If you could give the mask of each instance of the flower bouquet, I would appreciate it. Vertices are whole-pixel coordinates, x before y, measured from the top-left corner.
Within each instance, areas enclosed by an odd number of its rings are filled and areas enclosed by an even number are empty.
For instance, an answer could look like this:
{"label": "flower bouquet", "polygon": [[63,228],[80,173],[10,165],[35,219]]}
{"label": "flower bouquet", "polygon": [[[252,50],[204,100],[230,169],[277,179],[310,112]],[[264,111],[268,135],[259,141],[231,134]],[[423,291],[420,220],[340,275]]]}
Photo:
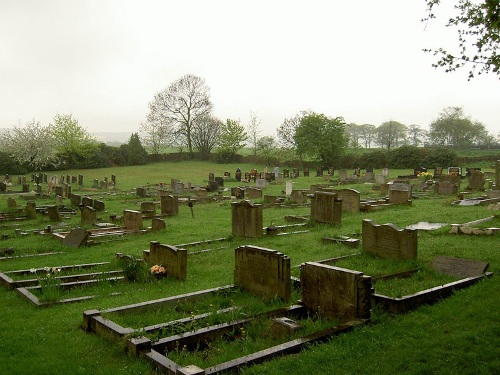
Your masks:
{"label": "flower bouquet", "polygon": [[161,265],[153,265],[150,269],[150,274],[158,279],[162,278],[162,277],[166,276],[167,272],[166,268]]}

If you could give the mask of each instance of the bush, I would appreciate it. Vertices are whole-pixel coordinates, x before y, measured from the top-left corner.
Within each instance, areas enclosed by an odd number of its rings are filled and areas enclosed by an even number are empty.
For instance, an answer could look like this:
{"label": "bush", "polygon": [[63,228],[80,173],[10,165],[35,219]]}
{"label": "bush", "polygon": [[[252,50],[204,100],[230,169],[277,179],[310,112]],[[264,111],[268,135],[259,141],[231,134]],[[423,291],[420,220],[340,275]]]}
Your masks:
{"label": "bush", "polygon": [[9,155],[7,153],[3,152],[0,151],[0,170],[3,174],[18,175],[22,175],[28,173],[28,168],[27,168],[16,161]]}
{"label": "bush", "polygon": [[413,169],[424,165],[424,159],[423,155],[424,151],[415,146],[410,146],[406,145],[394,149],[389,152],[389,163],[391,168],[402,169],[408,168]]}
{"label": "bush", "polygon": [[383,150],[374,150],[374,151],[367,153],[361,155],[359,159],[359,167],[364,169],[369,168],[376,168],[380,169],[388,166],[388,153]]}
{"label": "bush", "polygon": [[443,148],[437,148],[433,149],[429,149],[425,158],[423,162],[424,165],[430,168],[439,167],[453,166],[457,165],[457,153],[451,149]]}

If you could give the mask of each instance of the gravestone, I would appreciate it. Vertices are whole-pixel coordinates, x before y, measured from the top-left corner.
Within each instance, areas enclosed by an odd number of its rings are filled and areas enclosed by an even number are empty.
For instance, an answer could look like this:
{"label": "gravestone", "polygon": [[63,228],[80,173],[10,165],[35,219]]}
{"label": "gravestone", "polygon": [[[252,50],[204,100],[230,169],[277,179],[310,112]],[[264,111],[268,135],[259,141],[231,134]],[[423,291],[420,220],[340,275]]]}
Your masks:
{"label": "gravestone", "polygon": [[387,168],[383,168],[382,171],[382,176],[387,177],[389,176],[389,169]]}
{"label": "gravestone", "polygon": [[291,203],[300,204],[308,203],[307,202],[307,198],[308,190],[299,189],[297,190],[292,190],[292,192],[290,195],[289,199]]}
{"label": "gravestone", "polygon": [[144,197],[146,196],[146,192],[145,188],[141,186],[142,187],[137,187],[136,190],[136,195],[139,197]]}
{"label": "gravestone", "polygon": [[255,183],[255,187],[259,189],[263,189],[267,188],[267,183],[266,179],[256,179]]}
{"label": "gravestone", "polygon": [[60,195],[56,195],[55,200],[56,205],[58,205],[58,206],[62,205],[63,200],[61,196]]}
{"label": "gravestone", "polygon": [[245,195],[245,189],[243,189],[239,187],[235,187],[231,188],[231,196],[233,196],[237,199],[244,199]]}
{"label": "gravestone", "polygon": [[460,167],[448,167],[448,175],[462,176],[462,168]]}
{"label": "gravestone", "polygon": [[27,219],[34,219],[36,216],[36,202],[31,200],[26,203],[26,209],[25,207],[26,215]]}
{"label": "gravestone", "polygon": [[370,276],[366,276],[362,272],[350,270],[319,263],[311,262],[302,263],[300,270],[301,300],[306,306],[311,316],[319,316],[324,319],[335,320],[342,324],[351,321],[370,319],[371,297],[371,291],[372,285]]}
{"label": "gravestone", "polygon": [[215,179],[214,179],[218,186],[219,187],[223,187],[224,185],[224,178],[222,177],[215,177]]}
{"label": "gravestone", "polygon": [[347,171],[346,169],[343,169],[339,170],[339,181],[341,182],[345,182],[347,179]]}
{"label": "gravestone", "polygon": [[335,224],[341,224],[342,205],[342,201],[337,198],[337,193],[328,192],[324,192],[318,191],[313,194],[311,201],[311,212],[310,216],[313,221],[324,223]]}
{"label": "gravestone", "polygon": [[279,173],[276,179],[275,178],[276,183],[281,184],[283,184],[285,180],[284,179],[284,175],[281,173]]}
{"label": "gravestone", "polygon": [[290,260],[287,256],[275,250],[248,245],[235,248],[234,285],[260,297],[267,301],[277,297],[281,298],[285,301],[289,301],[291,296],[291,283]]}
{"label": "gravestone", "polygon": [[263,208],[261,204],[254,204],[246,199],[240,202],[231,202],[232,212],[232,234],[238,236],[258,238],[263,236]]}
{"label": "gravestone", "polygon": [[290,196],[293,190],[293,182],[291,180],[287,180],[289,181],[286,181],[285,191],[285,195],[288,196]]}
{"label": "gravestone", "polygon": [[154,202],[144,201],[146,202],[141,202],[141,211],[143,218],[153,218],[156,214],[156,206]]}
{"label": "gravestone", "polygon": [[484,173],[482,171],[478,170],[470,170],[469,173],[467,190],[478,190],[483,191],[485,190],[484,186],[486,182],[486,178]]}
{"label": "gravestone", "polygon": [[15,200],[11,197],[9,196],[7,199],[7,204],[9,209],[17,209],[17,204]]}
{"label": "gravestone", "polygon": [[209,192],[214,192],[218,191],[219,185],[217,181],[213,180],[212,181],[208,181],[208,183],[206,189]]}
{"label": "gravestone", "polygon": [[410,229],[401,229],[392,224],[388,224],[378,225],[370,219],[363,219],[362,224],[362,239],[363,251],[383,258],[392,259],[416,259],[417,253],[418,230]]}
{"label": "gravestone", "polygon": [[432,268],[439,272],[455,277],[462,279],[463,278],[474,277],[482,275],[485,273],[489,265],[488,262],[466,259],[443,256],[436,256],[433,261]]}
{"label": "gravestone", "polygon": [[309,177],[309,168],[304,168],[303,173],[304,177]]}
{"label": "gravestone", "polygon": [[373,172],[369,172],[367,171],[362,178],[362,181],[365,182],[369,182],[373,181],[374,177]]}
{"label": "gravestone", "polygon": [[124,226],[126,230],[135,231],[142,230],[143,228],[143,220],[141,212],[132,210],[124,210],[123,221],[124,219]]}
{"label": "gravestone", "polygon": [[341,189],[339,190],[334,190],[338,198],[342,200],[342,210],[345,212],[356,213],[360,211],[360,192],[356,190],[352,189]]}
{"label": "gravestone", "polygon": [[92,206],[95,210],[100,212],[105,210],[105,204],[104,202],[100,200],[94,199],[92,203]]}
{"label": "gravestone", "polygon": [[80,205],[82,201],[82,197],[80,195],[76,194],[72,194],[68,197],[70,198],[71,205],[76,207]]}
{"label": "gravestone", "polygon": [[101,181],[100,184],[100,189],[102,190],[106,190],[108,187],[108,182],[106,181]]}
{"label": "gravestone", "polygon": [[316,170],[316,176],[319,177],[323,176],[323,168],[321,167],[317,167]]}
{"label": "gravestone", "polygon": [[[178,196],[168,195],[166,196],[162,196],[160,197],[161,207],[161,214],[163,215],[170,216],[174,216],[178,215]],[[205,189],[200,189],[200,193],[203,190]]]}
{"label": "gravestone", "polygon": [[96,210],[93,208],[89,206],[84,206],[81,212],[81,225],[89,224],[91,225],[95,224],[96,220]]}
{"label": "gravestone", "polygon": [[246,190],[246,194],[248,199],[259,199],[263,197],[263,193],[260,189],[252,187],[247,187]]}
{"label": "gravestone", "polygon": [[459,190],[458,188],[458,184],[450,181],[436,181],[434,187],[435,185],[435,192],[439,194],[446,194],[448,195],[453,194],[457,194]]}
{"label": "gravestone", "polygon": [[63,196],[64,192],[64,188],[61,184],[60,186],[56,186],[55,188],[55,192],[56,196]]}
{"label": "gravestone", "polygon": [[90,232],[83,228],[75,228],[66,235],[62,241],[63,245],[75,248],[77,248],[81,246],[86,244],[90,236]]}
{"label": "gravestone", "polygon": [[152,227],[151,227],[153,231],[158,231],[165,230],[166,228],[166,224],[164,220],[156,217],[152,219]]}
{"label": "gravestone", "polygon": [[457,191],[461,190],[460,189],[460,187],[461,179],[459,175],[442,175],[439,180],[439,182],[442,182],[447,181],[452,183],[456,185],[457,187]]}
{"label": "gravestone", "polygon": [[87,196],[85,197],[83,197],[81,203],[84,206],[93,206],[93,199]]}
{"label": "gravestone", "polygon": [[53,206],[47,206],[47,210],[50,222],[59,222],[61,221],[61,217],[59,213],[59,208],[55,205],[51,205]]}
{"label": "gravestone", "polygon": [[381,175],[376,175],[375,180],[376,183],[382,185],[387,183],[387,180],[385,176]]}
{"label": "gravestone", "polygon": [[7,188],[7,184],[5,182],[1,181],[0,182],[0,192],[5,192]]}
{"label": "gravestone", "polygon": [[150,249],[143,252],[143,258],[149,265],[161,265],[166,268],[167,275],[181,280],[185,280],[187,275],[187,250],[178,248],[174,246],[163,244],[157,241],[150,241]]}
{"label": "gravestone", "polygon": [[241,180],[242,173],[240,169],[239,168],[236,170],[235,177],[236,181],[240,182]]}
{"label": "gravestone", "polygon": [[397,180],[392,183],[393,184],[389,183],[389,193],[388,191],[389,199],[389,203],[398,204],[404,204],[411,200],[412,196],[412,186],[405,181]]}
{"label": "gravestone", "polygon": [[284,169],[283,172],[284,178],[290,178],[289,170],[288,169]]}

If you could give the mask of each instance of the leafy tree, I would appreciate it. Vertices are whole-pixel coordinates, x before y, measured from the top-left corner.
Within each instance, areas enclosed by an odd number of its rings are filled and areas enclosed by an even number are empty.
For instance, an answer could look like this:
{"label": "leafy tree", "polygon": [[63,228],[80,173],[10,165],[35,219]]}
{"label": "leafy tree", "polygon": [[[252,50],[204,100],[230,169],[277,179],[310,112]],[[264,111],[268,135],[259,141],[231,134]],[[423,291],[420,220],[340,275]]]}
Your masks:
{"label": "leafy tree", "polygon": [[221,131],[222,124],[221,120],[211,116],[204,116],[199,118],[194,122],[193,127],[193,146],[198,152],[202,157],[206,157],[210,154],[212,150],[218,143]]}
{"label": "leafy tree", "polygon": [[128,143],[120,146],[120,149],[122,152],[127,165],[141,165],[146,164],[148,159],[148,155],[146,150],[143,146],[140,140],[138,133],[132,133]]}
{"label": "leafy tree", "polygon": [[388,166],[388,155],[387,151],[383,150],[375,150],[373,151],[364,153],[359,157],[358,166],[362,168],[370,168],[368,167],[377,168],[384,168]]}
{"label": "leafy tree", "polygon": [[[468,74],[469,80],[474,77],[476,70],[478,75],[491,72],[500,76],[500,56],[498,55],[500,23],[500,4],[498,0],[473,1],[469,0],[457,0],[454,8],[456,12],[447,22],[446,27],[456,27],[458,34],[458,50],[449,53],[446,48],[432,49],[424,49],[424,51],[433,53],[439,59],[432,66],[444,68],[446,72],[454,71],[467,65],[470,69]],[[428,15],[423,19],[424,23],[435,18],[434,9],[441,4],[441,0],[426,0]]]}
{"label": "leafy tree", "polygon": [[364,147],[367,148],[371,148],[371,144],[375,137],[376,133],[376,126],[374,125],[368,124],[364,124],[360,126],[360,135],[361,137],[364,141]]}
{"label": "leafy tree", "polygon": [[237,152],[245,146],[245,142],[247,139],[247,135],[244,128],[239,121],[228,119],[221,126],[221,131],[219,139],[218,147],[219,161],[226,162],[234,161],[236,157]]}
{"label": "leafy tree", "polygon": [[283,122],[277,129],[277,137],[279,142],[282,147],[287,148],[296,148],[295,137],[296,130],[299,126],[303,117],[309,113],[308,111],[303,111],[290,118],[285,118]]}
{"label": "leafy tree", "polygon": [[391,168],[414,168],[421,167],[423,162],[423,150],[416,147],[416,146],[405,145],[394,149],[389,152],[389,162]]}
{"label": "leafy tree", "polygon": [[422,164],[427,167],[440,167],[453,166],[457,165],[458,156],[456,152],[453,150],[441,147],[435,148],[429,150],[429,151],[425,157]]}
{"label": "leafy tree", "polygon": [[97,152],[97,140],[88,131],[79,124],[78,120],[72,117],[72,114],[66,115],[62,115],[56,114],[50,128],[51,130],[59,160],[68,167],[76,167],[80,165],[82,161]]}
{"label": "leafy tree", "polygon": [[250,111],[250,121],[247,127],[248,141],[251,148],[253,152],[253,155],[256,156],[257,154],[257,147],[259,139],[260,134],[260,130],[259,127],[261,123],[261,119],[252,111]]}
{"label": "leafy tree", "polygon": [[296,129],[294,138],[298,154],[311,157],[327,164],[331,164],[335,159],[341,156],[348,144],[348,140],[345,134],[345,120],[341,117],[331,118],[324,115],[311,112],[301,118],[300,124]]}
{"label": "leafy tree", "polygon": [[172,140],[179,146],[187,146],[189,154],[193,156],[193,127],[197,120],[204,116],[210,115],[213,107],[209,93],[209,87],[205,85],[205,81],[200,77],[192,75],[185,75],[173,83],[164,90],[157,93],[149,104],[149,109],[148,120],[154,124],[162,126],[168,129],[168,134],[172,136]]}
{"label": "leafy tree", "polygon": [[0,151],[0,171],[5,174],[18,175],[25,174],[29,172],[27,168],[22,165],[9,154],[5,152]]}
{"label": "leafy tree", "polygon": [[407,131],[408,139],[410,140],[410,144],[416,146],[420,144],[424,143],[424,140],[427,134],[427,131],[419,126],[414,124],[408,126]]}
{"label": "leafy tree", "polygon": [[148,116],[145,122],[142,122],[139,129],[141,133],[141,140],[142,144],[149,148],[152,155],[159,155],[161,151],[162,147],[168,146],[169,128],[164,125],[161,121],[158,121],[153,117]]}
{"label": "leafy tree", "polygon": [[465,115],[462,107],[446,107],[439,115],[437,119],[430,124],[430,138],[432,143],[438,145],[443,145],[458,147],[469,147],[475,144],[479,143],[480,139],[484,139],[485,135],[487,132],[484,125],[479,122],[473,122],[469,117]]}
{"label": "leafy tree", "polygon": [[359,147],[360,145],[360,141],[362,137],[362,125],[358,125],[354,123],[350,123],[345,126],[346,135],[349,140],[349,146],[352,147]]}
{"label": "leafy tree", "polygon": [[269,165],[276,153],[277,145],[275,138],[271,136],[264,136],[259,138],[257,142],[257,149],[258,155],[264,159],[265,164]]}
{"label": "leafy tree", "polygon": [[389,152],[393,146],[397,147],[402,144],[406,139],[406,126],[396,121],[387,121],[380,125],[377,129],[376,138],[379,145],[383,148],[387,148]]}
{"label": "leafy tree", "polygon": [[55,148],[55,142],[51,131],[50,126],[43,126],[40,122],[33,120],[27,123],[23,126],[15,126],[11,129],[5,129],[0,135],[0,143],[1,149],[22,165],[26,164],[30,170],[39,170],[51,164],[56,163],[57,160]]}

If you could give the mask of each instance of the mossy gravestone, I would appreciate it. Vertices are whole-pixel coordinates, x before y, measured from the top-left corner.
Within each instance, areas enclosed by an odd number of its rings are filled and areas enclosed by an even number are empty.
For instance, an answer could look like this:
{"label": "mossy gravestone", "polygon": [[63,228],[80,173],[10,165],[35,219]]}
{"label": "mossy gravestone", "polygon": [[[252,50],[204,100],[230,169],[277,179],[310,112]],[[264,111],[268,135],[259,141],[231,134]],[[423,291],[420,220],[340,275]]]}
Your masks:
{"label": "mossy gravestone", "polygon": [[417,248],[418,230],[410,229],[401,229],[392,224],[377,225],[374,221],[365,218],[362,222],[362,239],[363,251],[383,258],[392,259],[416,259],[417,255]]}
{"label": "mossy gravestone", "polygon": [[144,261],[151,265],[161,265],[165,267],[168,275],[181,280],[185,280],[187,275],[187,250],[178,248],[174,246],[163,244],[157,241],[150,241],[150,250],[144,250],[143,255]]}
{"label": "mossy gravestone", "polygon": [[341,224],[342,206],[342,200],[338,199],[337,193],[328,192],[324,192],[316,191],[311,199],[311,219],[316,222],[335,224]]}
{"label": "mossy gravestone", "polygon": [[234,284],[242,289],[261,297],[265,300],[270,300],[277,297],[289,302],[291,295],[290,260],[286,255],[274,250],[248,245],[246,246],[241,246],[235,249],[235,257]]}
{"label": "mossy gravestone", "polygon": [[258,238],[263,236],[263,209],[262,204],[254,204],[246,199],[240,202],[231,202],[232,214],[232,234],[238,236]]}

